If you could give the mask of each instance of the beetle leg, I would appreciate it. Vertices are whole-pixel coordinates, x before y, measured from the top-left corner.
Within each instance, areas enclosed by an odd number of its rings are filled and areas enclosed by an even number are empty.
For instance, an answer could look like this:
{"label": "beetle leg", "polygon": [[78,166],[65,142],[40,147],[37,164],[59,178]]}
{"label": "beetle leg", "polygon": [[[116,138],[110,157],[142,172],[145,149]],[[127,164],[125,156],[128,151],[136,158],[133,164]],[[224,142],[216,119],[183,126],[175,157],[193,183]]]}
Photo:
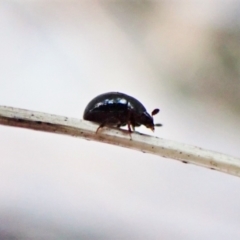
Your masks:
{"label": "beetle leg", "polygon": [[135,131],[135,126],[133,125],[131,125],[133,130],[134,133]]}
{"label": "beetle leg", "polygon": [[128,125],[128,130],[131,134],[132,131],[131,130],[131,125],[129,121],[127,125]]}
{"label": "beetle leg", "polygon": [[[105,126],[111,126],[111,122],[116,119],[111,118],[109,119],[108,119],[102,122],[99,126],[96,131],[96,135],[97,134],[99,130]],[[117,126],[117,128],[120,128],[121,127],[121,123],[120,122]]]}
{"label": "beetle leg", "polygon": [[[127,114],[128,114],[127,118],[128,124],[128,129],[130,133],[132,132],[136,129],[134,129],[134,125],[132,123],[132,119],[133,121],[132,116],[132,111],[129,109],[128,108]],[[133,131],[132,130],[133,128]]]}
{"label": "beetle leg", "polygon": [[100,128],[101,129],[103,126],[100,125],[97,129],[95,133],[97,134]]}
{"label": "beetle leg", "polygon": [[99,130],[100,129],[104,127],[106,123],[107,122],[104,122],[100,124],[95,133],[97,134]]}
{"label": "beetle leg", "polygon": [[127,126],[128,124],[128,130],[130,137],[131,141],[132,139],[132,135],[130,134],[134,131],[131,130],[131,126],[132,126],[130,122],[128,122]]}

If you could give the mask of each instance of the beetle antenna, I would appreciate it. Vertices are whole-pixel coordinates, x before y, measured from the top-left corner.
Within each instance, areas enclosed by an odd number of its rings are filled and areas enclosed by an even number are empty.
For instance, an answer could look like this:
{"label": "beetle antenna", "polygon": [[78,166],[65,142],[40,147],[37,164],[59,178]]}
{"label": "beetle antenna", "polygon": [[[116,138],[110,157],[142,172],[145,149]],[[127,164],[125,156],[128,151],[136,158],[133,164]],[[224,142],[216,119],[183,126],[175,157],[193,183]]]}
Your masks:
{"label": "beetle antenna", "polygon": [[153,116],[157,114],[158,112],[159,114],[160,109],[154,109],[151,114]]}

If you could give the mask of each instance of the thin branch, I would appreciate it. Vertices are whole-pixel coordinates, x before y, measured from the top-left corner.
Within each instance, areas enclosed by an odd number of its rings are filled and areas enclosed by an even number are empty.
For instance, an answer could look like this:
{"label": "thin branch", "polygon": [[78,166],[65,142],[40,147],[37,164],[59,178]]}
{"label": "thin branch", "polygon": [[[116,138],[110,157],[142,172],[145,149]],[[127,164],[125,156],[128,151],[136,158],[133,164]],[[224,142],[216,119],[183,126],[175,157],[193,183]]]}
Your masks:
{"label": "thin branch", "polygon": [[197,147],[187,145],[147,135],[136,133],[131,134],[131,139],[128,132],[124,130],[106,128],[102,129],[96,134],[97,125],[88,121],[60,116],[44,113],[10,107],[0,106],[0,124],[8,126],[18,127],[54,133],[63,134],[106,143],[128,148],[157,155],[162,157],[175,159],[186,163],[190,163],[208,168],[213,169],[240,177],[240,159],[219,153],[202,149]]}

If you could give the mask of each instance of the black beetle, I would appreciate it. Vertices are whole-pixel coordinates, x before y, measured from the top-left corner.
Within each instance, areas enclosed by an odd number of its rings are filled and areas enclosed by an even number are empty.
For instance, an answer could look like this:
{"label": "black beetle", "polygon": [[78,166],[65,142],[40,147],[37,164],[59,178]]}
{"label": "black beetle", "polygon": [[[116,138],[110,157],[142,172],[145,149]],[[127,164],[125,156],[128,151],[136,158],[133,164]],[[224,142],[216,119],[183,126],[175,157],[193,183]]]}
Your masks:
{"label": "black beetle", "polygon": [[136,99],[126,94],[118,92],[110,92],[99,95],[91,100],[85,109],[83,116],[83,119],[98,123],[100,124],[96,132],[97,133],[99,129],[105,126],[119,127],[128,125],[128,129],[131,134],[131,126],[134,132],[135,128],[141,126],[139,125],[144,125],[148,128],[152,129],[154,131],[154,126],[162,126],[162,124],[154,124],[152,116],[156,115],[160,110],[158,109],[154,109],[151,115],[147,112],[144,106]]}

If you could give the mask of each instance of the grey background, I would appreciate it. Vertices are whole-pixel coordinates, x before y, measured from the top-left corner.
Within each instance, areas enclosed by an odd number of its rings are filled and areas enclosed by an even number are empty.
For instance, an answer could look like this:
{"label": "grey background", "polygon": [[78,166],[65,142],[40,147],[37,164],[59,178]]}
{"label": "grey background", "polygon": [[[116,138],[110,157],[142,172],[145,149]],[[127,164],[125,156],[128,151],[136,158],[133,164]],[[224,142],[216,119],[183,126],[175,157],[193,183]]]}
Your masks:
{"label": "grey background", "polygon": [[[240,107],[240,67],[240,21],[240,1],[116,1],[13,1],[1,0],[0,8],[0,104],[77,118],[81,118],[86,104],[98,94],[110,91],[122,91],[139,99],[150,112],[158,106],[162,111],[155,117],[155,121],[163,123],[165,127],[156,129],[154,135],[240,157],[240,129],[239,125]],[[240,239],[240,183],[239,178],[191,165],[104,144],[51,134],[0,126],[0,239],[170,239],[207,239],[230,240]],[[141,127],[137,131],[153,135],[147,128]]]}

